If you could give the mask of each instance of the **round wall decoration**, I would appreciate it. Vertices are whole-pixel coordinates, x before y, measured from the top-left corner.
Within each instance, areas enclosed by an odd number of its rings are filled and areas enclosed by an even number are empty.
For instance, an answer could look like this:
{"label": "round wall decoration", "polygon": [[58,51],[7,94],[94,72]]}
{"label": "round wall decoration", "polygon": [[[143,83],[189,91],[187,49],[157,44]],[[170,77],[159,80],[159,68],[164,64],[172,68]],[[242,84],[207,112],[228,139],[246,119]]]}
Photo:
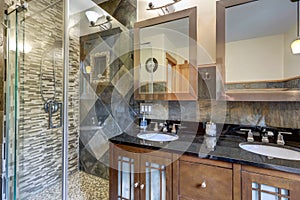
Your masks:
{"label": "round wall decoration", "polygon": [[145,67],[147,72],[152,73],[156,71],[158,67],[158,60],[157,62],[156,58],[151,58],[153,57],[149,58],[148,58],[145,64]]}

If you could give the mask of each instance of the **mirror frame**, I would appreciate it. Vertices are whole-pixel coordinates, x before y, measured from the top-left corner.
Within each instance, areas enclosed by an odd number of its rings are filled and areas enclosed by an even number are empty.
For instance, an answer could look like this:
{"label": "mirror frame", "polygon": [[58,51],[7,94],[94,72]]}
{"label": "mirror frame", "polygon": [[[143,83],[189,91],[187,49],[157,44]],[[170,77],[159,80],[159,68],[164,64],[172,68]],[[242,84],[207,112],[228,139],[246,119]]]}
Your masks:
{"label": "mirror frame", "polygon": [[[225,99],[228,101],[282,101],[300,101],[300,87],[299,90],[286,90],[288,89],[284,88],[283,87],[281,91],[280,88],[276,89],[272,88],[267,88],[265,89],[246,89],[226,90],[225,93]],[[231,7],[236,6],[247,3],[253,2],[259,0],[221,0],[217,2],[219,3],[226,8],[224,9]],[[223,15],[217,15],[218,17],[222,16],[225,20],[225,12],[221,14]],[[224,76],[225,78],[226,69],[226,65],[225,68]],[[224,32],[224,38],[225,36],[225,30],[223,30]],[[226,84],[226,80],[225,79],[224,84]],[[224,42],[224,46],[225,48],[225,44]],[[226,28],[225,25],[224,28]]]}
{"label": "mirror frame", "polygon": [[[198,97],[198,75],[196,67],[197,61],[197,8],[193,7],[183,10],[179,11],[169,14],[137,22],[134,25],[134,91],[134,98],[137,100],[196,100]],[[189,18],[189,86],[189,92],[185,93],[155,93],[145,94],[139,92],[139,79],[140,57],[140,35],[139,33],[141,28],[147,27],[171,21],[177,20],[184,18]]]}

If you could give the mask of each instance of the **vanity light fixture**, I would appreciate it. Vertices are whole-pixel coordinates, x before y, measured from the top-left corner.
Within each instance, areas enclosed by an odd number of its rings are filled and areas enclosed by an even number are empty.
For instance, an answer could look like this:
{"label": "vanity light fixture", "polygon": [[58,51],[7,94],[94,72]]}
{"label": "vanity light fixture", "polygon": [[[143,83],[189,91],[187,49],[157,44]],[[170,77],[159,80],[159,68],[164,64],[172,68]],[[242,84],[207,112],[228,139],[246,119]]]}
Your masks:
{"label": "vanity light fixture", "polygon": [[[111,25],[112,18],[108,15],[106,16],[102,15],[102,16],[97,13],[98,12],[92,11],[89,11],[85,12],[85,13],[89,21],[90,25],[90,27],[99,27],[105,30],[112,28],[112,23]],[[105,21],[99,24],[96,24],[97,21],[101,18],[102,18],[105,17]]]}
{"label": "vanity light fixture", "polygon": [[297,0],[297,37],[291,44],[292,53],[295,54],[299,54],[300,52],[300,43],[299,28],[299,0]]}
{"label": "vanity light fixture", "polygon": [[181,1],[182,0],[173,0],[173,2],[166,4],[162,6],[155,7],[153,3],[151,2],[148,4],[149,8],[145,10],[155,10],[160,9],[163,13],[164,14],[168,14],[176,11],[175,10],[174,4]]}

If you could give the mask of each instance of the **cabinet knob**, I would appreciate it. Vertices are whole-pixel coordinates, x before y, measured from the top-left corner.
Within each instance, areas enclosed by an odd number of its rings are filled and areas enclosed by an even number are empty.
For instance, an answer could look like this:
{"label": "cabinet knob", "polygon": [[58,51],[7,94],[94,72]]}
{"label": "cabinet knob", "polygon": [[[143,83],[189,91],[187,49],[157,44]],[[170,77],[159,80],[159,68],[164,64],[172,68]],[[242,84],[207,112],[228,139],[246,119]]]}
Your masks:
{"label": "cabinet knob", "polygon": [[135,184],[134,182],[134,188],[137,188],[139,184],[137,181]]}
{"label": "cabinet knob", "polygon": [[144,188],[144,184],[141,184],[140,187],[141,190],[145,189]]}
{"label": "cabinet knob", "polygon": [[206,188],[206,186],[207,186],[205,181],[201,183],[201,188]]}

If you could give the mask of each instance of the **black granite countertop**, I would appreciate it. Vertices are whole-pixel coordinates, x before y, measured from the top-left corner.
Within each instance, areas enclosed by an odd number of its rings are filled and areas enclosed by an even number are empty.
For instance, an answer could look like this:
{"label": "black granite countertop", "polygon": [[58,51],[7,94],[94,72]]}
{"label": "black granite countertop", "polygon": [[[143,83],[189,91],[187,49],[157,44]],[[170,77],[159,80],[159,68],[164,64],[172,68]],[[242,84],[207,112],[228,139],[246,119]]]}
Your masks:
{"label": "black granite countertop", "polygon": [[[145,148],[157,150],[159,149],[165,151],[188,155],[215,160],[217,160],[241,164],[250,165],[258,167],[278,170],[288,172],[300,174],[300,161],[296,161],[283,159],[273,158],[271,159],[266,156],[255,154],[244,150],[239,147],[240,142],[246,142],[245,135],[227,134],[221,133],[216,139],[216,145],[213,151],[207,148],[207,144],[211,142],[212,138],[200,134],[194,131],[180,131],[178,134],[179,138],[177,140],[169,142],[154,142],[140,139],[136,136],[140,131],[135,128],[128,131],[120,135],[110,139],[111,143],[121,144]],[[295,147],[300,149],[300,142],[295,141],[289,142],[287,140],[286,145]]]}

